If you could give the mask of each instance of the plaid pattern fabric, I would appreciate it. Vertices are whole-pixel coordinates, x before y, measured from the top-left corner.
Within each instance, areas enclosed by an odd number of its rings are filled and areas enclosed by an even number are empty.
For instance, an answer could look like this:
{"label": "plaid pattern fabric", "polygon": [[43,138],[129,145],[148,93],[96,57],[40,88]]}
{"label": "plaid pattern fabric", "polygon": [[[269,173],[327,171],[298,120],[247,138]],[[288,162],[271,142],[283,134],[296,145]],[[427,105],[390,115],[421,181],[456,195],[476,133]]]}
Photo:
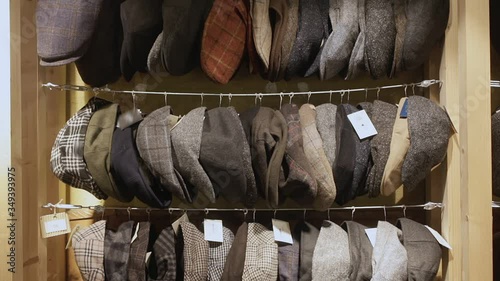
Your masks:
{"label": "plaid pattern fabric", "polygon": [[296,236],[293,236],[293,245],[286,244],[278,245],[278,267],[279,281],[299,281],[299,273],[300,265],[299,261],[300,253],[300,242],[298,241]]}
{"label": "plaid pattern fabric", "polygon": [[205,23],[202,41],[201,56],[201,67],[208,76],[215,81],[224,84],[228,83],[237,69],[241,61],[245,47],[247,17],[248,19],[248,12],[243,0],[215,0],[212,8]]}
{"label": "plaid pattern fabric", "polygon": [[130,248],[130,252],[128,266],[127,270],[128,272],[128,281],[146,281],[145,266],[145,259],[148,248],[149,241],[150,223],[148,222],[141,222],[136,226],[139,227],[136,240],[131,244]]}
{"label": "plaid pattern fabric", "polygon": [[321,137],[318,132],[316,126],[316,114],[314,106],[309,104],[304,104],[299,111],[301,125],[304,145],[304,151],[309,162],[312,167],[313,175],[317,181],[318,187],[316,201],[314,204],[317,209],[326,209],[330,207],[335,200],[336,192],[336,187],[333,177],[333,173],[325,154]]}
{"label": "plaid pattern fabric", "polygon": [[151,281],[156,280],[167,280],[169,281],[176,280],[176,255],[174,233],[173,228],[169,226],[162,230],[159,236],[156,240],[153,247],[154,257],[156,262],[157,268],[157,275],[156,279],[152,278],[147,279]]}
{"label": "plaid pattern fabric", "polygon": [[167,187],[172,194],[185,201],[186,201],[185,188],[184,182],[174,169],[172,154],[172,148],[170,135],[170,131],[168,126],[170,111],[170,106],[166,106],[156,110],[148,115],[141,123],[138,128],[136,142],[139,153],[141,157],[155,176],[159,178],[163,186]]}
{"label": "plaid pattern fabric", "polygon": [[217,281],[221,280],[226,260],[234,240],[234,234],[228,228],[224,227],[223,230],[223,243],[213,242],[209,242],[209,248],[208,271],[208,281]]}
{"label": "plaid pattern fabric", "polygon": [[208,242],[204,238],[204,234],[197,229],[196,226],[189,222],[182,222],[181,226],[184,243],[184,281],[203,281],[207,280],[208,274],[208,266],[209,246]]}
{"label": "plaid pattern fabric", "polygon": [[104,245],[106,220],[101,220],[84,229],[75,232],[72,238],[72,246],[74,250],[75,259],[81,273],[82,277],[85,281],[105,281],[104,262]]}
{"label": "plaid pattern fabric", "polygon": [[244,281],[267,280],[277,280],[278,274],[278,250],[277,245],[274,240],[273,232],[269,230],[263,225],[256,223],[250,223],[248,226],[248,233],[244,267],[242,279]]}
{"label": "plaid pattern fabric", "polygon": [[106,230],[106,234],[104,242],[105,257],[104,261],[105,265],[106,281],[120,281],[127,280],[127,272],[132,234],[134,227],[134,221],[129,221],[121,224],[116,232],[110,230]]}
{"label": "plaid pattern fabric", "polygon": [[267,72],[269,68],[270,62],[270,56],[272,40],[272,31],[271,24],[269,16],[269,0],[255,0],[253,3],[252,18],[253,34],[253,38],[255,43],[255,47],[260,58],[264,66],[264,71]]}
{"label": "plaid pattern fabric", "polygon": [[98,98],[92,98],[89,102],[72,117],[67,122],[65,126],[60,131],[57,136],[51,152],[51,167],[54,174],[63,182],[77,188],[83,189],[89,192],[99,199],[106,199],[107,195],[98,187],[87,168],[84,158],[84,147],[86,132],[90,119],[94,112],[109,104],[109,102]]}

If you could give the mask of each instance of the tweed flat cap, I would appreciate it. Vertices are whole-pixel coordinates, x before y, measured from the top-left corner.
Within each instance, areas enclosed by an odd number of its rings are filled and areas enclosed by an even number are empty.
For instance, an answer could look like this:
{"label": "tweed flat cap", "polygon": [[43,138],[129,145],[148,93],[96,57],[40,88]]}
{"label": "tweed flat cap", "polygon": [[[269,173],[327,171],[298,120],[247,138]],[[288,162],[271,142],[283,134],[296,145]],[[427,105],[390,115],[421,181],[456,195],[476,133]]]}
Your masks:
{"label": "tweed flat cap", "polygon": [[40,64],[44,66],[57,66],[71,63],[82,57],[87,51],[91,43],[92,37],[98,22],[100,12],[104,1],[102,0],[81,1],[69,2],[62,0],[37,0],[36,15],[37,51],[41,60]]}
{"label": "tweed flat cap", "polygon": [[492,133],[492,173],[493,177],[492,182],[493,190],[493,194],[500,197],[500,111],[496,111],[492,116],[491,122],[492,130],[491,135]]}
{"label": "tweed flat cap", "polygon": [[88,281],[105,281],[104,260],[104,247],[106,220],[102,220],[93,224],[88,227],[75,232],[72,238],[72,246],[74,250],[75,258],[77,264],[82,276],[83,280]]}
{"label": "tweed flat cap", "polygon": [[431,170],[435,166],[442,162],[446,155],[448,145],[448,141],[451,134],[451,124],[446,112],[437,104],[426,98],[419,96],[412,96],[408,98],[408,126],[410,137],[410,146],[407,154],[404,160],[402,170],[402,180],[405,187],[411,191],[422,181]]}
{"label": "tweed flat cap", "polygon": [[358,12],[357,16],[359,31],[359,33],[350,56],[347,75],[346,74],[346,79],[353,79],[358,76],[362,72],[366,70],[365,61],[365,48],[366,36],[365,7],[365,0],[357,0],[358,4]]}
{"label": "tweed flat cap", "polygon": [[293,244],[278,244],[278,280],[283,281],[298,281],[300,268],[299,266],[300,264],[299,260],[300,256],[300,243],[297,236],[293,234]]}
{"label": "tweed flat cap", "polygon": [[346,221],[341,225],[344,230],[347,231],[349,242],[349,247],[351,267],[352,271],[351,270],[350,280],[357,281],[366,281],[371,279],[372,275],[372,266],[371,264],[373,247],[365,232],[366,227],[356,222],[352,221]]}
{"label": "tweed flat cap", "polygon": [[166,70],[163,64],[163,62],[161,54],[161,45],[163,41],[163,30],[157,37],[148,55],[147,62],[147,66],[149,73],[159,73],[166,72]]}
{"label": "tweed flat cap", "polygon": [[150,50],[162,29],[162,0],[153,0],[149,1],[135,0],[127,0],[121,4],[121,16],[124,35],[124,39],[121,52],[121,69],[125,80],[130,81],[136,71],[147,72],[147,60]]}
{"label": "tweed flat cap", "polygon": [[389,76],[391,78],[395,76],[398,71],[399,73],[402,69],[402,58],[404,42],[406,35],[406,23],[407,25],[406,9],[407,3],[403,0],[394,0],[393,3],[393,7],[395,22],[396,32],[394,52],[394,56],[392,64],[391,72]]}
{"label": "tweed flat cap", "polygon": [[248,11],[243,0],[215,0],[212,8],[205,23],[203,34],[201,49],[201,56],[200,60],[202,68],[209,78],[219,83],[224,84],[228,83],[235,73],[239,66],[242,59],[245,47],[247,18]]}
{"label": "tweed flat cap", "polygon": [[320,60],[320,78],[323,80],[330,79],[334,77],[348,65],[352,50],[357,39],[359,32],[357,14],[358,16],[358,5],[357,1],[347,0],[331,1],[330,10],[333,10],[336,15],[334,19],[337,21],[336,25],[323,47]]}
{"label": "tweed flat cap", "polygon": [[115,281],[128,279],[127,271],[130,251],[131,240],[134,228],[134,221],[129,221],[121,224],[118,228],[116,232],[107,228],[104,243],[105,257],[104,262],[105,266],[106,280],[111,280]]}
{"label": "tweed flat cap", "polygon": [[371,147],[371,154],[373,161],[373,166],[368,176],[367,183],[367,187],[370,197],[377,197],[380,193],[380,187],[384,171],[390,152],[390,147],[394,123],[396,118],[397,110],[397,106],[378,100],[373,101],[372,118],[372,122],[377,131],[377,135],[373,137],[370,143]]}
{"label": "tweed flat cap", "polygon": [[366,30],[365,34],[366,38],[365,45],[365,61],[366,67],[369,71],[372,77],[376,79],[384,77],[390,74],[392,66],[396,35],[396,31],[394,14],[392,4],[392,0],[365,0],[365,26]]}
{"label": "tweed flat cap", "polygon": [[254,0],[243,0],[248,12],[246,20],[247,21],[246,28],[246,52],[248,56],[249,64],[249,70],[251,74],[259,73],[263,73],[263,64],[257,52],[254,40],[253,29],[253,12]]}
{"label": "tweed flat cap", "polygon": [[316,123],[318,132],[320,135],[323,142],[323,147],[326,156],[331,167],[333,168],[333,164],[335,163],[336,149],[336,120],[337,106],[330,103],[326,103],[316,107]]}
{"label": "tweed flat cap", "polygon": [[402,170],[403,163],[410,146],[410,138],[407,118],[401,118],[400,115],[404,104],[407,100],[407,98],[402,98],[399,103],[398,109],[395,121],[391,140],[389,157],[386,164],[383,175],[380,190],[381,194],[385,196],[389,196],[402,185],[401,168]]}
{"label": "tweed flat cap", "polygon": [[402,242],[407,252],[408,262],[408,280],[417,280],[430,281],[434,280],[438,271],[442,253],[441,247],[437,241],[427,228],[421,224],[406,218],[400,218],[397,223],[397,225],[402,231]]}
{"label": "tweed flat cap", "polygon": [[[339,226],[332,222],[324,220],[314,250],[312,268],[312,280],[348,280],[351,273],[351,264],[349,252],[349,242],[347,232]],[[333,244],[332,241],[336,241]]]}
{"label": "tweed flat cap", "polygon": [[93,87],[99,87],[114,82],[119,79],[121,75],[120,66],[120,52],[123,39],[123,31],[120,16],[120,5],[123,0],[112,0],[110,1],[103,1],[96,28],[88,49],[84,56],[77,60],[75,63],[81,78],[87,84]]}
{"label": "tweed flat cap", "polygon": [[407,280],[408,276],[407,271],[408,258],[406,248],[401,244],[402,236],[402,231],[395,226],[385,221],[379,221],[377,227],[377,232],[375,245],[372,254],[372,265],[373,271],[371,280],[375,281],[382,280]]}
{"label": "tweed flat cap", "polygon": [[278,274],[278,249],[274,239],[273,231],[269,230],[264,226],[258,223],[248,223],[248,232],[243,273],[241,281],[266,280],[277,280]]}
{"label": "tweed flat cap", "polygon": [[138,229],[137,234],[137,238],[131,243],[130,250],[127,272],[128,272],[127,276],[129,281],[146,281],[146,268],[145,264],[146,256],[148,249],[149,240],[150,234],[150,222],[141,222],[137,224]]}
{"label": "tweed flat cap", "polygon": [[289,59],[285,75],[285,79],[289,80],[296,75],[303,77],[308,69],[313,63],[319,52],[323,39],[328,37],[328,0],[299,0],[299,9],[297,33]]}
{"label": "tweed flat cap", "polygon": [[177,169],[185,181],[191,196],[198,206],[205,206],[211,203],[215,203],[215,196],[212,184],[209,178],[199,161],[203,128],[203,120],[205,117],[206,107],[201,107],[192,110],[186,115],[182,119],[171,131],[173,161],[175,169]]}
{"label": "tweed flat cap", "polygon": [[450,0],[426,0],[424,1],[406,1],[406,15],[407,19],[403,50],[402,53],[402,70],[412,70],[422,65],[428,57],[434,46],[444,35],[448,23]]}
{"label": "tweed flat cap", "polygon": [[312,168],[306,156],[304,151],[302,130],[300,123],[299,108],[294,104],[286,104],[280,109],[287,123],[288,131],[287,145],[285,152],[285,160],[283,164],[284,179],[280,182],[280,186],[279,194],[280,202],[284,200],[284,197],[289,197],[303,205],[308,205],[312,204],[317,194],[317,184],[316,180],[313,176]]}
{"label": "tweed flat cap", "polygon": [[200,46],[205,20],[213,4],[213,0],[187,0],[183,1],[171,0],[164,0],[162,9],[164,22],[163,29],[162,56],[164,65],[167,71],[173,75],[184,75],[191,71],[199,62]]}
{"label": "tweed flat cap", "polygon": [[222,275],[220,280],[225,281],[242,280],[246,253],[246,248],[248,232],[248,224],[244,221],[237,231],[230,249],[227,256],[226,261]]}
{"label": "tweed flat cap", "polygon": [[251,145],[252,163],[257,181],[261,193],[270,205],[277,204],[278,198],[278,188],[282,163],[285,154],[288,136],[288,130],[286,120],[280,112],[266,107],[260,107],[259,111],[253,120],[252,129],[252,140]]}
{"label": "tweed flat cap", "polygon": [[91,175],[84,160],[84,149],[85,137],[87,130],[88,124],[94,112],[110,103],[105,100],[97,98],[91,98],[89,102],[67,121],[66,125],[60,130],[53,145],[51,152],[51,168],[56,177],[66,184],[70,185],[77,188],[83,189],[89,192],[99,199],[106,199],[107,195],[100,189]]}
{"label": "tweed flat cap", "polygon": [[229,228],[223,227],[223,243],[215,242],[209,242],[209,247],[208,270],[208,281],[220,281],[222,277],[227,258],[232,245],[234,239],[234,235]]}
{"label": "tweed flat cap", "polygon": [[269,10],[270,0],[255,0],[253,3],[252,20],[254,41],[256,50],[263,64],[264,68],[264,73],[268,71],[270,64],[270,55],[273,35],[272,30],[271,24],[269,16]]}
{"label": "tweed flat cap", "polygon": [[144,118],[138,128],[136,140],[137,147],[141,157],[145,162],[155,177],[159,178],[161,183],[174,195],[184,201],[191,202],[191,199],[184,182],[182,178],[174,167],[172,156],[172,149],[170,135],[170,130],[168,127],[168,123],[170,112],[170,106],[165,106],[154,111]]}
{"label": "tweed flat cap", "polygon": [[323,144],[316,127],[316,114],[315,107],[310,104],[303,104],[299,110],[300,118],[300,124],[302,128],[302,132],[304,144],[304,151],[309,162],[312,168],[312,173],[317,182],[318,186],[316,199],[314,203],[314,207],[320,210],[325,210],[331,206],[335,199],[337,190],[334,180],[333,173],[323,149]]}
{"label": "tweed flat cap", "polygon": [[117,186],[111,173],[111,154],[113,134],[115,129],[118,111],[118,104],[110,104],[94,113],[89,122],[85,138],[84,159],[87,164],[88,169],[97,184],[102,191],[109,196],[117,199],[123,202],[129,202],[134,198],[133,191],[123,186]]}
{"label": "tweed flat cap", "polygon": [[259,111],[259,107],[256,106],[239,114],[240,120],[248,142],[251,147],[252,144],[252,129],[253,121],[255,117]]}
{"label": "tweed flat cap", "polygon": [[177,244],[175,240],[174,232],[171,226],[168,226],[163,229],[155,241],[154,241],[151,258],[149,262],[148,272],[148,276],[147,280],[166,281],[177,280],[176,277],[180,278],[176,271],[177,268],[181,268],[181,265],[177,261]]}
{"label": "tweed flat cap", "polygon": [[184,280],[188,281],[193,280],[201,281],[203,280],[207,280],[208,274],[209,247],[209,243],[204,238],[204,234],[197,229],[196,226],[189,222],[181,222],[182,235],[184,243]]}
{"label": "tweed flat cap", "polygon": [[319,230],[312,225],[304,221],[297,224],[294,230],[298,238],[300,236],[300,252],[299,263],[300,261],[299,270],[299,280],[301,281],[312,280],[312,270],[313,256],[314,250],[319,234]]}

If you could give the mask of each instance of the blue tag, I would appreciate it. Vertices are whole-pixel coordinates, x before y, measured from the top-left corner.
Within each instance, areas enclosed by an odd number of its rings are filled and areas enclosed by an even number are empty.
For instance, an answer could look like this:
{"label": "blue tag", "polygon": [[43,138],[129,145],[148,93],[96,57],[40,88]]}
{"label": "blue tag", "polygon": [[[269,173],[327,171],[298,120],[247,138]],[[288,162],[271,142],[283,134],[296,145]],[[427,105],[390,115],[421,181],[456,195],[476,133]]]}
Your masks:
{"label": "blue tag", "polygon": [[406,99],[403,105],[403,108],[401,109],[400,118],[407,118],[408,112],[408,99]]}

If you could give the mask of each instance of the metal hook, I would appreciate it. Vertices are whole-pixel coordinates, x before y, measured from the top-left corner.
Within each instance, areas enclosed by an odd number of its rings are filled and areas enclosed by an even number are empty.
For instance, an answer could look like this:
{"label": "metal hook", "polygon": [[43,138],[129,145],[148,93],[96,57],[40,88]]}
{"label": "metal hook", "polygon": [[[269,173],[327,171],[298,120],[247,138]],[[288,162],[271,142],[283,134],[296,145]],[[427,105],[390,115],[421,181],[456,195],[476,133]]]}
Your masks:
{"label": "metal hook", "polygon": [[368,88],[365,88],[365,103],[367,100],[368,92]]}
{"label": "metal hook", "polygon": [[352,209],[353,207],[351,215],[352,217],[352,219],[350,220],[354,221],[354,216],[356,209],[357,208],[353,206]]}
{"label": "metal hook", "polygon": [[231,106],[232,94],[233,93],[229,93],[228,96],[228,106]]}
{"label": "metal hook", "polygon": [[379,97],[381,89],[380,87],[377,87],[377,100],[381,99]]}
{"label": "metal hook", "polygon": [[201,93],[200,98],[201,98],[201,102],[200,106],[203,106],[204,97],[204,93]]}
{"label": "metal hook", "polygon": [[415,95],[415,86],[417,85],[413,84],[412,85],[412,94]]}
{"label": "metal hook", "polygon": [[132,89],[132,94],[133,106],[133,110],[134,110],[138,109],[136,107],[136,95]]}
{"label": "metal hook", "polygon": [[294,98],[294,94],[292,91],[289,95],[289,104],[293,103],[292,102],[293,96]]}
{"label": "metal hook", "polygon": [[331,221],[330,214],[330,209],[328,209],[327,212],[327,216],[329,221]]}
{"label": "metal hook", "polygon": [[312,94],[311,91],[309,91],[308,96],[307,103],[309,104],[310,103],[310,99]]}
{"label": "metal hook", "polygon": [[255,222],[256,218],[255,220],[256,216],[256,210],[254,207],[253,212],[253,222]]}
{"label": "metal hook", "polygon": [[131,212],[131,207],[128,207],[127,210],[129,220],[131,220],[131,213],[130,210]]}
{"label": "metal hook", "polygon": [[306,219],[306,215],[307,209],[304,209],[303,216],[304,222]]}
{"label": "metal hook", "polygon": [[260,93],[259,94],[259,105],[262,106],[262,102],[264,94]]}
{"label": "metal hook", "polygon": [[334,91],[330,90],[329,98],[329,102],[332,103],[332,96],[333,92]]}
{"label": "metal hook", "polygon": [[383,208],[384,212],[384,218],[386,222],[387,220],[387,215],[386,211],[386,207],[384,204]]}
{"label": "metal hook", "polygon": [[170,216],[173,214],[173,210],[170,208],[168,208],[168,212]]}
{"label": "metal hook", "polygon": [[404,88],[405,97],[407,97],[407,90],[408,84],[407,86],[405,83]]}
{"label": "metal hook", "polygon": [[403,205],[403,214],[406,219],[406,209],[407,209],[406,205]]}
{"label": "metal hook", "polygon": [[341,99],[340,104],[344,103],[343,102],[343,99],[345,92],[346,91],[342,90],[341,95]]}
{"label": "metal hook", "polygon": [[220,94],[219,101],[219,107],[221,107],[222,103],[223,96],[221,92]]}
{"label": "metal hook", "polygon": [[150,221],[150,218],[151,208],[148,207],[146,210],[146,212],[148,216],[148,221]]}
{"label": "metal hook", "polygon": [[276,219],[276,217],[277,209],[274,209],[274,213],[273,218]]}
{"label": "metal hook", "polygon": [[168,97],[168,96],[166,92],[164,93],[164,97],[165,107],[168,103],[168,99],[167,101]]}
{"label": "metal hook", "polygon": [[280,103],[279,108],[281,111],[283,99],[283,92],[281,92],[280,95]]}
{"label": "metal hook", "polygon": [[207,217],[209,213],[209,209],[207,208],[205,208],[205,217]]}
{"label": "metal hook", "polygon": [[243,211],[244,217],[245,222],[247,217],[248,211],[248,209],[244,209]]}
{"label": "metal hook", "polygon": [[350,90],[347,90],[347,102],[349,105],[350,101]]}

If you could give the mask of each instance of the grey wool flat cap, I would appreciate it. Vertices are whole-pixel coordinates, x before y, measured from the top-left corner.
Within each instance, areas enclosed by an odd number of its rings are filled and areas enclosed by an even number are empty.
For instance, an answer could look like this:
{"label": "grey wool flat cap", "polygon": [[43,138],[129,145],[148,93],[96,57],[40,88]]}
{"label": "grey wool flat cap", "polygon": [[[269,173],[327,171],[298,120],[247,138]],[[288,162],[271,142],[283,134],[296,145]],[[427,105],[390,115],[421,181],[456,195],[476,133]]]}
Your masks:
{"label": "grey wool flat cap", "polygon": [[365,231],[366,227],[356,222],[352,221],[346,221],[340,226],[348,233],[349,245],[349,249],[351,266],[352,272],[351,270],[350,280],[355,281],[367,281],[371,279],[372,275],[372,263],[371,265],[373,247]]}
{"label": "grey wool flat cap", "polygon": [[358,13],[358,2],[350,0],[337,0],[333,1],[330,1],[330,10],[335,13],[334,20],[336,22],[335,27],[327,40],[324,44],[321,54],[320,63],[320,77],[323,81],[334,77],[348,65],[351,54],[356,41],[359,34],[358,21],[357,17]]}
{"label": "grey wool flat cap", "polygon": [[106,229],[104,244],[104,250],[105,254],[104,259],[104,265],[106,276],[106,280],[119,281],[128,279],[128,267],[131,243],[135,223],[132,221],[128,221],[121,224],[116,231],[116,232],[110,229]]}
{"label": "grey wool flat cap", "polygon": [[337,106],[330,103],[326,103],[316,107],[316,121],[317,129],[320,135],[323,142],[323,146],[326,156],[332,168],[335,162],[336,150],[336,118]]}
{"label": "grey wool flat cap", "polygon": [[370,197],[375,197],[379,196],[382,179],[386,164],[389,157],[393,128],[397,112],[397,106],[378,100],[373,101],[372,116],[372,122],[376,129],[378,134],[372,138],[370,143],[371,147],[371,154],[373,162],[373,166],[368,176],[367,183],[367,187]]}
{"label": "grey wool flat cap", "polygon": [[362,72],[366,70],[365,63],[365,47],[366,35],[365,12],[365,0],[357,0],[358,4],[358,14],[354,16],[357,18],[358,23],[359,33],[350,56],[347,74],[345,79],[352,79],[358,76]]}
{"label": "grey wool flat cap", "polygon": [[156,39],[148,55],[147,62],[148,73],[157,73],[166,72],[165,67],[164,67],[161,55],[161,46],[163,39],[163,32],[161,32]]}
{"label": "grey wool flat cap", "polygon": [[492,133],[492,170],[493,180],[492,178],[493,184],[493,194],[500,197],[500,109],[492,115],[491,123],[492,129],[491,135]]}
{"label": "grey wool flat cap", "polygon": [[376,79],[389,75],[392,67],[396,34],[395,20],[393,11],[392,0],[365,0],[365,26],[366,30],[365,37],[365,59],[366,69],[368,69],[372,77]]}
{"label": "grey wool flat cap", "polygon": [[155,177],[159,178],[161,183],[174,195],[184,201],[191,202],[190,195],[181,176],[175,168],[173,163],[172,154],[171,134],[168,123],[171,110],[169,106],[165,106],[154,111],[144,118],[138,128],[136,139],[137,148],[141,157],[144,161]]}
{"label": "grey wool flat cap", "polygon": [[424,97],[418,96],[410,96],[408,99],[408,126],[410,137],[410,145],[402,167],[402,177],[403,185],[410,191],[414,189],[430,172],[433,167],[441,163],[444,159],[446,155],[448,145],[448,141],[451,134],[451,127],[450,120],[446,113],[439,105]]}
{"label": "grey wool flat cap", "polygon": [[371,281],[401,280],[400,281],[408,280],[407,266],[408,262],[408,258],[406,249],[402,244],[402,231],[395,226],[385,221],[379,221],[377,225],[377,231],[376,240],[372,254],[372,266],[373,272]]}
{"label": "grey wool flat cap", "polygon": [[215,196],[212,183],[199,161],[203,128],[203,121],[205,117],[206,107],[200,107],[192,110],[182,118],[180,122],[171,130],[172,152],[174,166],[179,172],[185,181],[188,190],[193,200],[195,205],[203,207],[211,203],[215,203]]}
{"label": "grey wool flat cap", "polygon": [[431,281],[435,279],[441,259],[442,253],[441,247],[429,230],[422,224],[406,218],[400,218],[396,224],[402,231],[403,245],[407,251],[408,263],[407,267],[408,271],[408,280],[414,280]]}
{"label": "grey wool flat cap", "polygon": [[351,264],[349,250],[349,242],[347,232],[339,226],[332,222],[324,220],[314,249],[312,268],[312,280],[331,280],[348,281],[351,273]]}
{"label": "grey wool flat cap", "polygon": [[395,76],[396,72],[400,72],[402,69],[402,60],[404,41],[405,40],[407,19],[406,14],[406,9],[407,1],[403,0],[394,0],[393,5],[394,14],[396,31],[396,35],[394,52],[394,56],[391,69],[391,72],[389,76],[391,78]]}
{"label": "grey wool flat cap", "polygon": [[[349,195],[350,199],[354,199],[357,196],[365,195],[368,191],[366,187],[366,184],[369,173],[373,165],[373,161],[371,155],[371,146],[370,144],[371,138],[366,138],[360,141],[358,149],[356,153],[356,160],[353,175],[352,187]],[[372,103],[368,102],[363,102],[357,105],[358,110],[365,110],[371,119],[372,107]]]}

